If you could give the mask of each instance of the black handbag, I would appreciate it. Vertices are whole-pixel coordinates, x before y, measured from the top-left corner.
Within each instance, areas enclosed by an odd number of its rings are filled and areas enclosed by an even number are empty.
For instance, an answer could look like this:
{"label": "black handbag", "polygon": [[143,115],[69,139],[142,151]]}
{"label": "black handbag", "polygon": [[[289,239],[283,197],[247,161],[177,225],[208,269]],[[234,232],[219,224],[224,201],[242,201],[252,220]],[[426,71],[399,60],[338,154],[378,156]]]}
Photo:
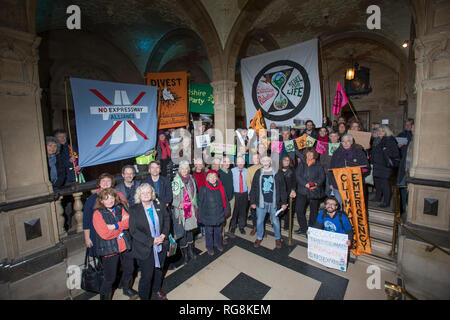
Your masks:
{"label": "black handbag", "polygon": [[185,230],[183,224],[179,222],[178,218],[175,215],[175,210],[170,210],[172,218],[173,226],[173,236],[175,240],[177,240],[185,236]]}
{"label": "black handbag", "polygon": [[92,292],[99,293],[104,279],[104,274],[103,267],[98,257],[92,257],[93,263],[91,263],[90,258],[89,252],[90,248],[86,248],[86,253],[84,267],[82,271],[81,287],[83,290]]}
{"label": "black handbag", "polygon": [[399,166],[400,160],[401,159],[392,158],[388,155],[384,148],[382,148],[382,151],[385,163],[388,168],[395,168]]}

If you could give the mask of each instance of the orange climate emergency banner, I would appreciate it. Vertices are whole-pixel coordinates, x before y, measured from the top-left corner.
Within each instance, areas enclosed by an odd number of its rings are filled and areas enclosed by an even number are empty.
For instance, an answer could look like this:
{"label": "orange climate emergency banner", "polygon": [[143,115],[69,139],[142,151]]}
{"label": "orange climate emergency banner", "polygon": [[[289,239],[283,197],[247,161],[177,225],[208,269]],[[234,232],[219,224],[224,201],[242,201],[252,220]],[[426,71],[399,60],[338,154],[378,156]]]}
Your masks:
{"label": "orange climate emergency banner", "polygon": [[188,125],[188,114],[187,79],[187,72],[171,72],[169,73],[147,73],[146,80],[147,78],[147,85],[158,87],[158,129],[162,129],[180,127]]}
{"label": "orange climate emergency banner", "polygon": [[367,213],[365,205],[363,179],[361,171],[361,167],[347,167],[345,168],[340,168],[332,169],[334,174],[342,201],[343,207],[342,209],[347,213],[349,220],[353,228],[354,234],[351,251],[356,255],[367,254],[372,254],[368,226]]}

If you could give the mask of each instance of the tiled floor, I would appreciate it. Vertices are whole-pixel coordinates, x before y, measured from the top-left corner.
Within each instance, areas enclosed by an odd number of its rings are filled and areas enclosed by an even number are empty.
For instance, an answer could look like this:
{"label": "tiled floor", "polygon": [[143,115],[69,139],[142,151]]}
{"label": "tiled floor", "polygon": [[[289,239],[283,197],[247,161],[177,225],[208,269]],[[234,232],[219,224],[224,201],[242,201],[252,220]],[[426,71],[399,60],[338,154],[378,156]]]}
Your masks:
{"label": "tiled floor", "polygon": [[[281,249],[275,249],[275,241],[270,230],[259,248],[254,248],[253,243],[256,236],[249,236],[250,229],[248,227],[246,235],[241,235],[238,230],[235,239],[230,239],[222,254],[217,251],[213,257],[206,254],[204,237],[196,241],[196,247],[199,254],[196,260],[185,266],[180,265],[174,269],[167,271],[163,285],[163,289],[167,294],[169,300],[245,300],[249,299],[276,300],[311,300],[316,299],[351,300],[355,299],[380,300],[386,299],[383,285],[386,280],[397,284],[397,279],[394,273],[380,269],[380,289],[367,289],[367,280],[373,273],[367,273],[368,264],[354,259],[348,265],[347,272],[327,268],[307,258],[307,244],[297,240],[292,247],[286,246],[286,238]],[[121,290],[115,290],[113,300],[128,300],[129,298],[123,295]],[[98,300],[100,295],[84,294],[78,298]],[[139,279],[139,273],[134,283],[134,289],[137,290]]]}

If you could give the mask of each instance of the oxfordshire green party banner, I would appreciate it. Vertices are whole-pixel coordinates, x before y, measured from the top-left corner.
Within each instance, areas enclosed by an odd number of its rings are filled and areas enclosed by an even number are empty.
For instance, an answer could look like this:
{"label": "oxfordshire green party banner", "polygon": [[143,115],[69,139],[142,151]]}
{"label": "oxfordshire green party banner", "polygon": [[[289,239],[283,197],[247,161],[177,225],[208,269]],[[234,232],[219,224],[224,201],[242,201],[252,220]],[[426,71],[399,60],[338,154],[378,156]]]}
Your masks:
{"label": "oxfordshire green party banner", "polygon": [[211,85],[207,84],[190,84],[188,93],[189,97],[189,112],[195,113],[210,114],[214,114],[214,102],[213,89]]}

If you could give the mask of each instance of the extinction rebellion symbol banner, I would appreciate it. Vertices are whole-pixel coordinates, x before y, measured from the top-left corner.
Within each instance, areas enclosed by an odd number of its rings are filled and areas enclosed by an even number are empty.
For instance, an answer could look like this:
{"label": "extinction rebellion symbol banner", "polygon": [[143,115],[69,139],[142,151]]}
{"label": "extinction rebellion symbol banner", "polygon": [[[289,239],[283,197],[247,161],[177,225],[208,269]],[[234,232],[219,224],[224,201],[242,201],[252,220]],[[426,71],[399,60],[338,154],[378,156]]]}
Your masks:
{"label": "extinction rebellion symbol banner", "polygon": [[272,121],[278,126],[294,126],[294,120],[312,120],[318,128],[322,123],[322,111],[320,85],[318,70],[318,40],[314,39],[293,46],[265,53],[257,56],[241,59],[241,72],[248,125],[260,108],[268,127]]}
{"label": "extinction rebellion symbol banner", "polygon": [[157,97],[157,88],[151,86],[99,81],[75,78],[70,78],[75,113],[79,151],[79,167],[84,167],[111,162],[141,155],[154,148],[156,141],[157,119],[156,109]]}

